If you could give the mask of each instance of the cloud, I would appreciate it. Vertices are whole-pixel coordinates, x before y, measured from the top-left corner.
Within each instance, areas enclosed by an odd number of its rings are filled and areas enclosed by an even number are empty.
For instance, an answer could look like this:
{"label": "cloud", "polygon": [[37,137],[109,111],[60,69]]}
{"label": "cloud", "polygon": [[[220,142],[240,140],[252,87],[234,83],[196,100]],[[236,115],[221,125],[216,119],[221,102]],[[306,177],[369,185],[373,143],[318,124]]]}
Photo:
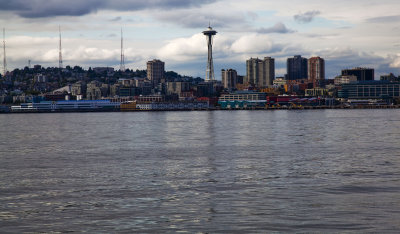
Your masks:
{"label": "cloud", "polygon": [[183,1],[175,0],[149,0],[145,1],[139,0],[87,0],[83,1],[79,0],[72,0],[68,1],[60,0],[33,0],[29,1],[23,0],[0,0],[1,11],[11,11],[20,16],[26,18],[42,18],[56,16],[80,16],[101,10],[135,11],[146,9],[166,9],[187,8],[198,7],[202,5],[215,2],[217,0],[187,0]]}
{"label": "cloud", "polygon": [[[268,53],[272,53],[282,49],[280,45],[275,45],[268,36],[263,34],[252,33],[235,38],[231,38],[221,35],[214,38],[213,53],[214,58],[222,58],[225,60],[229,60],[233,58],[240,58],[261,55]],[[207,55],[207,46],[205,37],[200,33],[187,38],[178,38],[168,42],[158,51],[157,56],[162,59],[178,61],[193,61],[197,59],[204,59]]]}
{"label": "cloud", "polygon": [[392,61],[389,66],[392,68],[400,68],[400,54],[398,54],[392,58]]}
{"label": "cloud", "polygon": [[200,32],[188,38],[178,38],[170,41],[158,51],[157,55],[162,59],[169,59],[177,61],[183,61],[196,59],[200,56],[204,56],[207,52],[206,44],[206,40],[204,36]]}
{"label": "cloud", "polygon": [[400,21],[400,15],[394,15],[390,16],[386,16],[376,17],[370,18],[365,21],[368,23],[398,23],[396,22]]}
{"label": "cloud", "polygon": [[[9,64],[19,67],[26,66],[27,60],[32,60],[33,63],[45,66],[56,66],[58,59],[58,38],[18,36],[16,37],[10,37],[7,50]],[[63,56],[64,64],[84,66],[116,66],[119,64],[120,50],[117,45],[113,48],[106,46],[107,42],[106,40],[86,40],[65,38],[63,41]],[[126,61],[127,63],[140,61],[141,65],[146,63],[142,62],[144,54],[129,47],[125,48]]]}
{"label": "cloud", "polygon": [[276,23],[274,26],[267,28],[261,28],[258,30],[256,31],[259,33],[282,33],[280,34],[292,33],[296,31],[287,28],[284,23],[278,22],[280,23]]}
{"label": "cloud", "polygon": [[165,22],[177,24],[187,28],[201,27],[205,27],[210,22],[212,27],[218,28],[227,27],[236,27],[246,22],[245,16],[241,13],[229,12],[224,12],[214,13],[207,10],[196,9],[195,11],[191,10],[178,10],[166,12],[158,12],[153,15],[155,18],[162,22]]}
{"label": "cloud", "polygon": [[236,53],[264,53],[269,52],[272,50],[273,46],[272,40],[266,35],[258,34],[255,33],[247,35],[241,37],[234,42],[232,43],[231,50]]}
{"label": "cloud", "polygon": [[295,45],[290,45],[271,55],[275,58],[276,72],[278,76],[286,74],[286,61],[288,57],[291,57],[296,54],[301,54],[302,57],[309,58],[315,56],[319,56],[325,59],[326,78],[333,78],[336,76],[341,74],[341,70],[348,68],[361,67],[370,67],[375,69],[375,75],[377,80],[380,75],[389,73],[391,72],[395,74],[399,72],[398,68],[400,68],[400,54],[386,57],[380,56],[373,53],[368,53],[357,50],[350,47],[337,47],[321,49],[315,49],[305,48],[301,45],[293,46]]}
{"label": "cloud", "polygon": [[339,34],[324,34],[308,33],[304,33],[300,34],[302,35],[309,38],[317,38],[323,40],[329,39],[333,39],[341,35]]}
{"label": "cloud", "polygon": [[310,23],[316,16],[320,14],[320,11],[307,11],[307,12],[294,15],[294,18],[297,22],[302,23]]}
{"label": "cloud", "polygon": [[120,16],[113,18],[108,21],[112,22],[116,22],[121,21],[122,17]]}
{"label": "cloud", "polygon": [[375,78],[378,79],[380,75],[390,73],[390,72],[397,73],[396,68],[395,70],[397,64],[400,68],[400,54],[397,58],[392,56],[383,57],[372,53],[361,52],[357,50],[350,48],[339,47],[335,48],[328,48],[323,50],[315,51],[314,53],[324,58],[326,62],[326,68],[328,77],[333,78],[334,74],[339,75],[342,69],[358,67],[369,67],[375,69]]}

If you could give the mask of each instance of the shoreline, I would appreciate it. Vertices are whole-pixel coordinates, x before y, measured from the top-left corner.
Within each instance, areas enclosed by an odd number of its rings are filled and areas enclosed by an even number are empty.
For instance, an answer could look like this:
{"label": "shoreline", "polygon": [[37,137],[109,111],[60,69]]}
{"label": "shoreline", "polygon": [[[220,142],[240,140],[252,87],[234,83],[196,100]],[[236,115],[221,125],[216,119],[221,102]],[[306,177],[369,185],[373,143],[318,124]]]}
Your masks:
{"label": "shoreline", "polygon": [[368,109],[400,109],[400,105],[374,105],[370,106],[313,106],[291,107],[267,107],[261,108],[263,107],[254,108],[256,107],[248,108],[239,108],[223,109],[219,108],[197,109],[177,109],[159,110],[153,109],[155,110],[143,110],[139,109],[133,110],[123,110],[117,109],[113,110],[107,109],[109,110],[103,110],[99,109],[93,110],[89,109],[79,110],[57,110],[53,111],[41,110],[30,110],[16,111],[0,112],[0,114],[21,114],[60,113],[82,113],[105,112],[165,112],[188,111],[244,111],[242,110],[249,111],[264,111],[287,110],[319,110],[340,109],[345,110]]}

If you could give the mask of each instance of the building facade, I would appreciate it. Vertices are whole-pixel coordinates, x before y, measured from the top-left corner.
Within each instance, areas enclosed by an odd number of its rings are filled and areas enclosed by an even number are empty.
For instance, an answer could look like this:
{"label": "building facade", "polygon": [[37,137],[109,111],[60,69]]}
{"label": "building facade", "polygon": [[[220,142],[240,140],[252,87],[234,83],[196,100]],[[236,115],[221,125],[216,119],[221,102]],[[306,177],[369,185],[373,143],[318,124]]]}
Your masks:
{"label": "building facade", "polygon": [[253,101],[266,100],[266,93],[260,92],[235,92],[233,93],[228,94],[224,94],[218,99],[221,101],[244,101],[242,100]]}
{"label": "building facade", "polygon": [[337,85],[348,84],[354,82],[358,81],[357,80],[357,77],[352,75],[350,76],[345,76],[341,75],[343,76],[339,76],[334,79],[334,84]]}
{"label": "building facade", "polygon": [[398,77],[397,77],[392,73],[385,75],[381,75],[380,78],[380,80],[384,81],[399,82],[400,82],[400,76]]}
{"label": "building facade", "polygon": [[263,60],[256,58],[250,58],[250,59],[246,61],[246,69],[247,73],[245,82],[259,88],[266,87],[267,87],[273,84],[273,81],[275,77],[275,62],[274,58],[269,57],[265,57]]}
{"label": "building facade", "polygon": [[310,89],[306,89],[305,92],[305,96],[318,97],[327,96],[328,94],[328,89],[322,88],[317,87],[317,88]]}
{"label": "building facade", "polygon": [[287,80],[291,80],[306,79],[308,75],[308,73],[307,66],[308,66],[306,58],[301,57],[301,55],[296,55],[292,58],[288,58],[287,61],[287,74],[286,78]]}
{"label": "building facade", "polygon": [[400,98],[400,82],[374,81],[365,81],[363,82],[359,82],[347,84],[342,85],[342,89],[338,93],[339,98],[359,99],[373,99],[396,98]]}
{"label": "building facade", "polygon": [[161,81],[164,77],[165,69],[165,63],[159,60],[155,59],[151,61],[148,61],[147,64],[147,76],[148,80],[150,80],[153,88],[157,86]]}
{"label": "building facade", "polygon": [[209,109],[209,103],[204,101],[195,101],[191,102],[177,102],[173,103],[169,102],[157,102],[141,103],[137,103],[135,107],[139,110],[204,110]]}
{"label": "building facade", "polygon": [[89,100],[94,100],[101,99],[102,95],[101,85],[103,84],[97,81],[91,81],[91,82],[87,84],[86,94],[86,98]]}
{"label": "building facade", "polygon": [[325,78],[325,62],[323,58],[317,57],[313,57],[309,59],[308,60],[308,78],[314,85],[314,87],[320,87],[323,82],[323,81]]}
{"label": "building facade", "polygon": [[230,69],[226,70],[222,69],[221,72],[222,79],[222,83],[225,89],[227,89],[231,90],[236,88],[236,83],[237,85],[238,81],[237,71],[233,69]]}
{"label": "building facade", "polygon": [[353,75],[357,77],[357,81],[373,81],[374,79],[374,69],[370,68],[362,68],[358,67],[356,68],[350,69],[346,69],[342,70],[342,75],[347,75],[345,76]]}
{"label": "building facade", "polygon": [[168,95],[176,94],[180,97],[182,94],[182,93],[190,91],[190,83],[188,82],[167,82],[167,90],[166,90]]}
{"label": "building facade", "polygon": [[86,94],[86,87],[87,87],[85,83],[81,81],[76,82],[75,84],[71,85],[71,93],[73,96],[77,96],[80,95],[85,96]]}

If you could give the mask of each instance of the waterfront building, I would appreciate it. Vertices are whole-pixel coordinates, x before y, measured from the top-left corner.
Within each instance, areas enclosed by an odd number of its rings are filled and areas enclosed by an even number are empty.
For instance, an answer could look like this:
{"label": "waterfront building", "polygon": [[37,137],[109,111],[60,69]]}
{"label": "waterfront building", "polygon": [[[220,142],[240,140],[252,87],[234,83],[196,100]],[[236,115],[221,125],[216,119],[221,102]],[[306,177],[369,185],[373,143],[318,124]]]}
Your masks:
{"label": "waterfront building", "polygon": [[229,94],[224,94],[219,98],[218,103],[220,105],[222,109],[236,109],[257,108],[261,108],[265,107],[266,103],[267,94],[263,92],[241,91],[237,91]]}
{"label": "waterfront building", "polygon": [[339,98],[360,99],[373,99],[396,98],[400,98],[400,82],[376,81],[362,81],[364,82],[359,82],[347,84],[342,84],[342,90],[339,90],[338,93]]}
{"label": "waterfront building", "polygon": [[318,87],[322,86],[323,82],[323,81],[325,78],[325,62],[323,58],[317,57],[313,57],[309,59],[308,60],[308,79],[313,83],[314,87]]}
{"label": "waterfront building", "polygon": [[262,92],[241,91],[237,91],[237,92],[226,94],[220,95],[222,96],[218,99],[221,101],[243,101],[241,100],[251,101],[266,100],[266,93]]}
{"label": "waterfront building", "polygon": [[308,74],[307,65],[307,59],[302,57],[300,56],[302,55],[296,55],[292,58],[288,58],[287,61],[287,74],[286,79],[288,80],[292,80],[307,79]]}
{"label": "waterfront building", "polygon": [[165,97],[162,95],[141,95],[134,98],[139,102],[161,102],[165,101]]}
{"label": "waterfront building", "polygon": [[120,109],[122,111],[133,111],[137,109],[136,105],[136,101],[126,101],[122,103],[121,102]]}
{"label": "waterfront building", "polygon": [[273,80],[275,79],[275,62],[274,58],[269,57],[265,57],[263,60],[256,58],[250,58],[250,59],[246,61],[246,80],[245,82],[259,88],[267,87],[273,84]]}
{"label": "waterfront building", "polygon": [[103,110],[101,111],[107,110],[111,111],[115,110],[119,110],[120,106],[120,102],[113,102],[109,100],[81,100],[79,101],[43,101],[39,103],[23,103],[18,106],[12,106],[10,111],[17,112],[37,112],[60,111],[98,111]]}
{"label": "waterfront building", "polygon": [[155,59],[151,61],[148,61],[147,64],[147,79],[150,80],[153,88],[157,86],[161,81],[164,77],[165,71],[165,63],[159,60]]}
{"label": "waterfront building", "polygon": [[204,110],[209,109],[209,103],[205,101],[194,101],[192,102],[158,102],[138,103],[136,104],[136,108],[139,110],[159,110],[163,111],[168,110]]}
{"label": "waterfront building", "polygon": [[236,88],[238,81],[237,71],[233,69],[230,69],[226,70],[222,69],[221,72],[222,79],[222,83],[225,89],[231,90]]}
{"label": "waterfront building", "polygon": [[317,87],[317,88],[310,89],[306,89],[305,92],[305,96],[318,97],[324,97],[329,95],[329,93],[328,89],[324,88]]}
{"label": "waterfront building", "polygon": [[63,92],[61,93],[46,93],[44,96],[45,100],[50,101],[59,101],[66,100],[66,98],[68,95],[68,93]]}
{"label": "waterfront building", "polygon": [[353,75],[357,77],[357,81],[373,81],[374,79],[374,69],[370,68],[364,68],[358,67],[356,68],[350,69],[346,69],[342,70],[342,75],[347,75],[345,76]]}
{"label": "waterfront building", "polygon": [[265,108],[267,102],[266,101],[266,100],[251,101],[249,100],[243,100],[229,101],[219,100],[218,103],[220,105],[221,109],[250,109],[261,108]]}

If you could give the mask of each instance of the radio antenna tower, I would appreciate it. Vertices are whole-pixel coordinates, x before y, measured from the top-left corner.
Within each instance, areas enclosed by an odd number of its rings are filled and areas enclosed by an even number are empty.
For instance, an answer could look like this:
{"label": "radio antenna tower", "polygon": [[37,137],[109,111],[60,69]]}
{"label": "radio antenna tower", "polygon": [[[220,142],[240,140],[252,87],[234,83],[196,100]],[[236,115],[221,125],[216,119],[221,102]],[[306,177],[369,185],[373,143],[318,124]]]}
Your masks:
{"label": "radio antenna tower", "polygon": [[124,57],[123,42],[123,32],[121,27],[121,56],[120,67],[120,71],[123,72],[125,71],[125,64]]}
{"label": "radio antenna tower", "polygon": [[59,69],[62,69],[63,67],[62,55],[62,51],[61,36],[61,30],[59,25]]}
{"label": "radio antenna tower", "polygon": [[5,76],[7,72],[7,68],[6,55],[6,49],[5,34],[5,28],[3,28],[3,75]]}
{"label": "radio antenna tower", "polygon": [[205,80],[206,82],[215,80],[213,62],[212,51],[213,35],[214,37],[217,33],[216,31],[212,29],[212,28],[209,23],[209,28],[208,26],[207,30],[203,31],[203,33],[206,37],[207,38],[208,50],[208,58],[206,71],[206,75]]}

